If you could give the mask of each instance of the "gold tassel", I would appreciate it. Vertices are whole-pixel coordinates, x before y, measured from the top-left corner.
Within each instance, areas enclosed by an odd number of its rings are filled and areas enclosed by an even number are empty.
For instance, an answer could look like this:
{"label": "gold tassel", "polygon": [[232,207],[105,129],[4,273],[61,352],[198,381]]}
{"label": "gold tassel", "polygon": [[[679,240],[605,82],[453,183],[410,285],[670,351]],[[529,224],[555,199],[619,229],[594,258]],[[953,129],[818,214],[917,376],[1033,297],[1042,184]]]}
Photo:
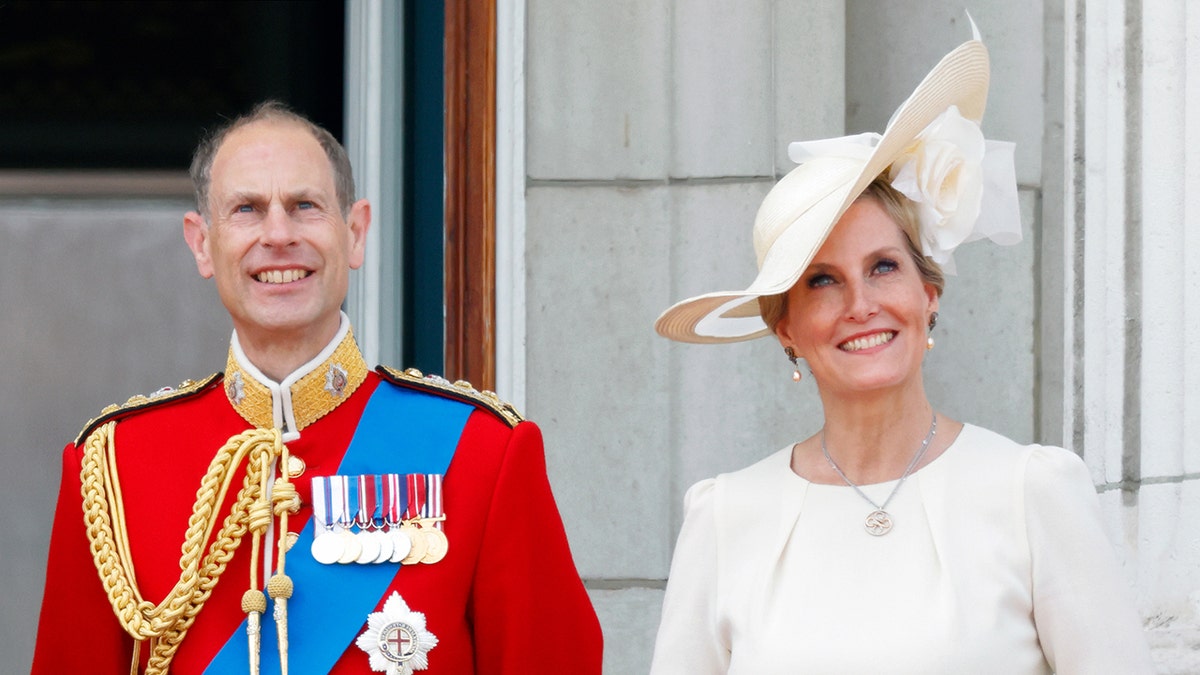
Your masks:
{"label": "gold tassel", "polygon": [[275,514],[279,520],[279,531],[276,572],[267,584],[268,593],[275,603],[275,619],[278,641],[281,675],[288,675],[288,619],[287,604],[294,591],[293,581],[286,574],[286,555],[288,548],[288,517],[290,513],[295,513],[299,510],[300,502],[299,496],[290,480],[288,469],[290,455],[287,447],[277,437],[275,454],[279,458],[280,476],[276,481],[272,494],[272,500]]}

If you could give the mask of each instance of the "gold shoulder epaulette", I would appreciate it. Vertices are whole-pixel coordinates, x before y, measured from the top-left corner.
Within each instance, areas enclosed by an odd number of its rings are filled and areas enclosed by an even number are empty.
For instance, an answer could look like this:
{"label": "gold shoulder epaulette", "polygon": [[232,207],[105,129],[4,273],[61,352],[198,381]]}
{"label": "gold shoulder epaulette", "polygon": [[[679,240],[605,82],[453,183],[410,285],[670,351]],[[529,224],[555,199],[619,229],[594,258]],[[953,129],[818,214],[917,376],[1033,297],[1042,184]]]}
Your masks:
{"label": "gold shoulder epaulette", "polygon": [[413,367],[402,371],[386,366],[379,366],[375,370],[386,379],[401,386],[421,389],[454,398],[490,412],[502,418],[510,427],[514,427],[525,418],[509,403],[501,399],[496,393],[487,390],[479,391],[468,382],[461,380],[453,382],[437,375],[426,375]]}
{"label": "gold shoulder epaulette", "polygon": [[98,426],[113,418],[130,412],[158,406],[173,401],[192,396],[205,390],[216,381],[222,377],[222,373],[215,373],[199,381],[191,380],[184,380],[177,388],[165,387],[148,395],[134,395],[121,405],[113,404],[106,406],[99,415],[88,422],[75,440],[76,445],[80,444],[87,435]]}

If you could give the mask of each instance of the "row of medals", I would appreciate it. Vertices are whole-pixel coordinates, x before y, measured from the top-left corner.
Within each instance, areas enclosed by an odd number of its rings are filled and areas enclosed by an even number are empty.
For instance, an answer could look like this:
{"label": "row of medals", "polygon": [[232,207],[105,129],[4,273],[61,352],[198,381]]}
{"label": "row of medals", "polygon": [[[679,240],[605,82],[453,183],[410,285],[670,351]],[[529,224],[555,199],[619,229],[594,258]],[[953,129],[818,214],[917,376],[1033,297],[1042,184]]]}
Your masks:
{"label": "row of medals", "polygon": [[334,529],[323,532],[314,538],[311,548],[313,559],[322,564],[368,564],[399,563],[404,565],[436,563],[443,559],[449,549],[446,535],[433,523],[444,520],[443,516],[438,518],[420,518],[402,521],[399,525],[368,528],[355,531],[347,529]]}

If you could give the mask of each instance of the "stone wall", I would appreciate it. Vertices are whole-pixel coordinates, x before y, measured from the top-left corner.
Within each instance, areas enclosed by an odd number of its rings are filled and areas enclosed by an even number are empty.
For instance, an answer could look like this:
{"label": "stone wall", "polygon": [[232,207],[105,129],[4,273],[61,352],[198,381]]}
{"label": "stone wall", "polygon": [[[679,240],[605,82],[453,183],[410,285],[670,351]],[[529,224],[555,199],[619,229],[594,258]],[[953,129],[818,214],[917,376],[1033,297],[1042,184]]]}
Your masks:
{"label": "stone wall", "polygon": [[0,461],[0,565],[10,583],[0,584],[0,653],[11,672],[28,672],[45,574],[45,557],[62,464],[62,449],[103,406],[223,370],[231,324],[210,283],[200,278],[182,238],[182,214],[192,206],[191,199],[28,199],[0,198],[0,343],[5,347],[0,353]]}

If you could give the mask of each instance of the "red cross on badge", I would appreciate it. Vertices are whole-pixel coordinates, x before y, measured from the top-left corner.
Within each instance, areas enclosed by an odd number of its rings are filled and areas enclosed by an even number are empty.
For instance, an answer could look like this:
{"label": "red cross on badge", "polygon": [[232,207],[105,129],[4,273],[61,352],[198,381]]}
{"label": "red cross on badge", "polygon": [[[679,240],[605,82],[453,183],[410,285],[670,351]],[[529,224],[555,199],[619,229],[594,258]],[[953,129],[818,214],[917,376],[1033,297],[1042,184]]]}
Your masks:
{"label": "red cross on badge", "polygon": [[384,603],[382,611],[372,613],[368,616],[366,630],[356,639],[355,644],[368,655],[371,671],[394,675],[413,675],[415,671],[427,670],[429,663],[429,653],[438,643],[438,638],[427,629],[425,614],[411,610],[398,593],[393,591]]}
{"label": "red cross on badge", "polygon": [[395,622],[387,625],[381,631],[380,650],[387,659],[398,663],[406,661],[412,657],[416,650],[416,646],[414,642],[414,628],[402,622]]}

